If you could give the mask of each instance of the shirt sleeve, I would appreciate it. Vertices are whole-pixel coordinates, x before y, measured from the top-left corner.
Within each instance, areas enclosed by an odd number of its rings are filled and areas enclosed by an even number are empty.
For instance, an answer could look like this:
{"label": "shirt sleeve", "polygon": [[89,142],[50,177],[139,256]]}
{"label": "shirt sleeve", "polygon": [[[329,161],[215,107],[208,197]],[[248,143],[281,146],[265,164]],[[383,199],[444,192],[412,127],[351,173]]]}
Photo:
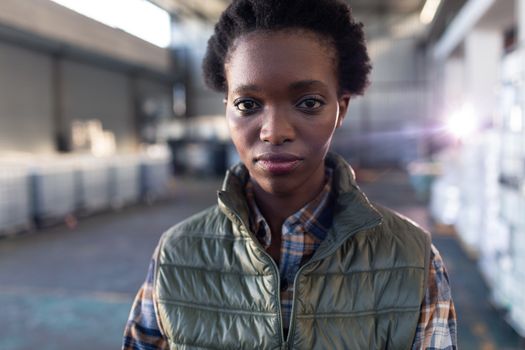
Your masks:
{"label": "shirt sleeve", "polygon": [[138,292],[133,303],[131,310],[125,329],[124,333],[122,350],[167,350],[169,349],[167,340],[163,333],[159,324],[158,319],[154,305],[153,294],[153,280],[156,263],[157,250],[154,254],[148,269],[146,280]]}
{"label": "shirt sleeve", "polygon": [[447,272],[442,259],[438,250],[432,244],[431,249],[431,259],[429,273],[428,283],[423,302],[421,306],[420,316],[412,348],[414,350],[457,350],[457,324],[455,308],[451,295],[451,291]]}

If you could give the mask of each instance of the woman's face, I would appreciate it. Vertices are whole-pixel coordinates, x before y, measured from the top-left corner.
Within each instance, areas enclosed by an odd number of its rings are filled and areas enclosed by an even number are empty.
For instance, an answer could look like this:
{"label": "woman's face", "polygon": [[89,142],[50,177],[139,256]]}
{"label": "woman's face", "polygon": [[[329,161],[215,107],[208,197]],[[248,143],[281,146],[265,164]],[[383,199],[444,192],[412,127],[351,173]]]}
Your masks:
{"label": "woman's face", "polygon": [[349,94],[338,95],[338,82],[333,48],[313,33],[304,31],[280,31],[276,32],[255,32],[237,39],[225,65],[227,85],[226,115],[232,139],[242,161],[246,166],[253,181],[266,192],[281,195],[287,195],[303,191],[318,191],[324,180],[324,159],[329,148],[334,131],[340,126],[348,106]]}

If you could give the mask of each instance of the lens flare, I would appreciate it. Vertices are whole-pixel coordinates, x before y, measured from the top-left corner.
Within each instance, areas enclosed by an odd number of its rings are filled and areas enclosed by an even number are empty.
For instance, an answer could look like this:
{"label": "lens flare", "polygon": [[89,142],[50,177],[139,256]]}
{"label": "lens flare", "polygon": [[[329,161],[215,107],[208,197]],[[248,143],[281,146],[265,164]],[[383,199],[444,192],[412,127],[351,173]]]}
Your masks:
{"label": "lens flare", "polygon": [[446,126],[447,130],[453,135],[459,139],[464,139],[474,134],[478,130],[479,126],[473,106],[470,104],[465,104],[461,109],[451,114],[447,121]]}

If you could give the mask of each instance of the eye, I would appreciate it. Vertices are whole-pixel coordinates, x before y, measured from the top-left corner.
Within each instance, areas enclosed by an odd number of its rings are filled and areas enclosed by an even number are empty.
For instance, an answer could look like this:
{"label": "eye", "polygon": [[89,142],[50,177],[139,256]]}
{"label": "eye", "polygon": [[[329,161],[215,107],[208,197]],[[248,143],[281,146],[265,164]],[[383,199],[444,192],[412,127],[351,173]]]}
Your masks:
{"label": "eye", "polygon": [[322,107],[325,103],[321,100],[317,98],[310,97],[308,98],[302,99],[296,106],[301,109],[312,111],[312,110],[316,110]]}
{"label": "eye", "polygon": [[240,99],[236,101],[234,101],[234,105],[238,111],[242,112],[243,113],[248,113],[253,112],[260,108],[260,104],[254,100],[252,99]]}

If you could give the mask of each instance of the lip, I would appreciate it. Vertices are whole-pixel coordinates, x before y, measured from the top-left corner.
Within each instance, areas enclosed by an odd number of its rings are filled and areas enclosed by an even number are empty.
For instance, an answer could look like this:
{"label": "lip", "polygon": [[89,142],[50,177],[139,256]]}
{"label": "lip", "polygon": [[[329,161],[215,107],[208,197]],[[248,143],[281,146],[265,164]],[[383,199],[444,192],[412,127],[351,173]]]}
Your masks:
{"label": "lip", "polygon": [[265,171],[273,175],[283,175],[287,174],[291,172],[296,168],[297,168],[303,159],[295,155],[288,153],[265,153],[260,155],[255,158],[256,165],[263,169]]}

